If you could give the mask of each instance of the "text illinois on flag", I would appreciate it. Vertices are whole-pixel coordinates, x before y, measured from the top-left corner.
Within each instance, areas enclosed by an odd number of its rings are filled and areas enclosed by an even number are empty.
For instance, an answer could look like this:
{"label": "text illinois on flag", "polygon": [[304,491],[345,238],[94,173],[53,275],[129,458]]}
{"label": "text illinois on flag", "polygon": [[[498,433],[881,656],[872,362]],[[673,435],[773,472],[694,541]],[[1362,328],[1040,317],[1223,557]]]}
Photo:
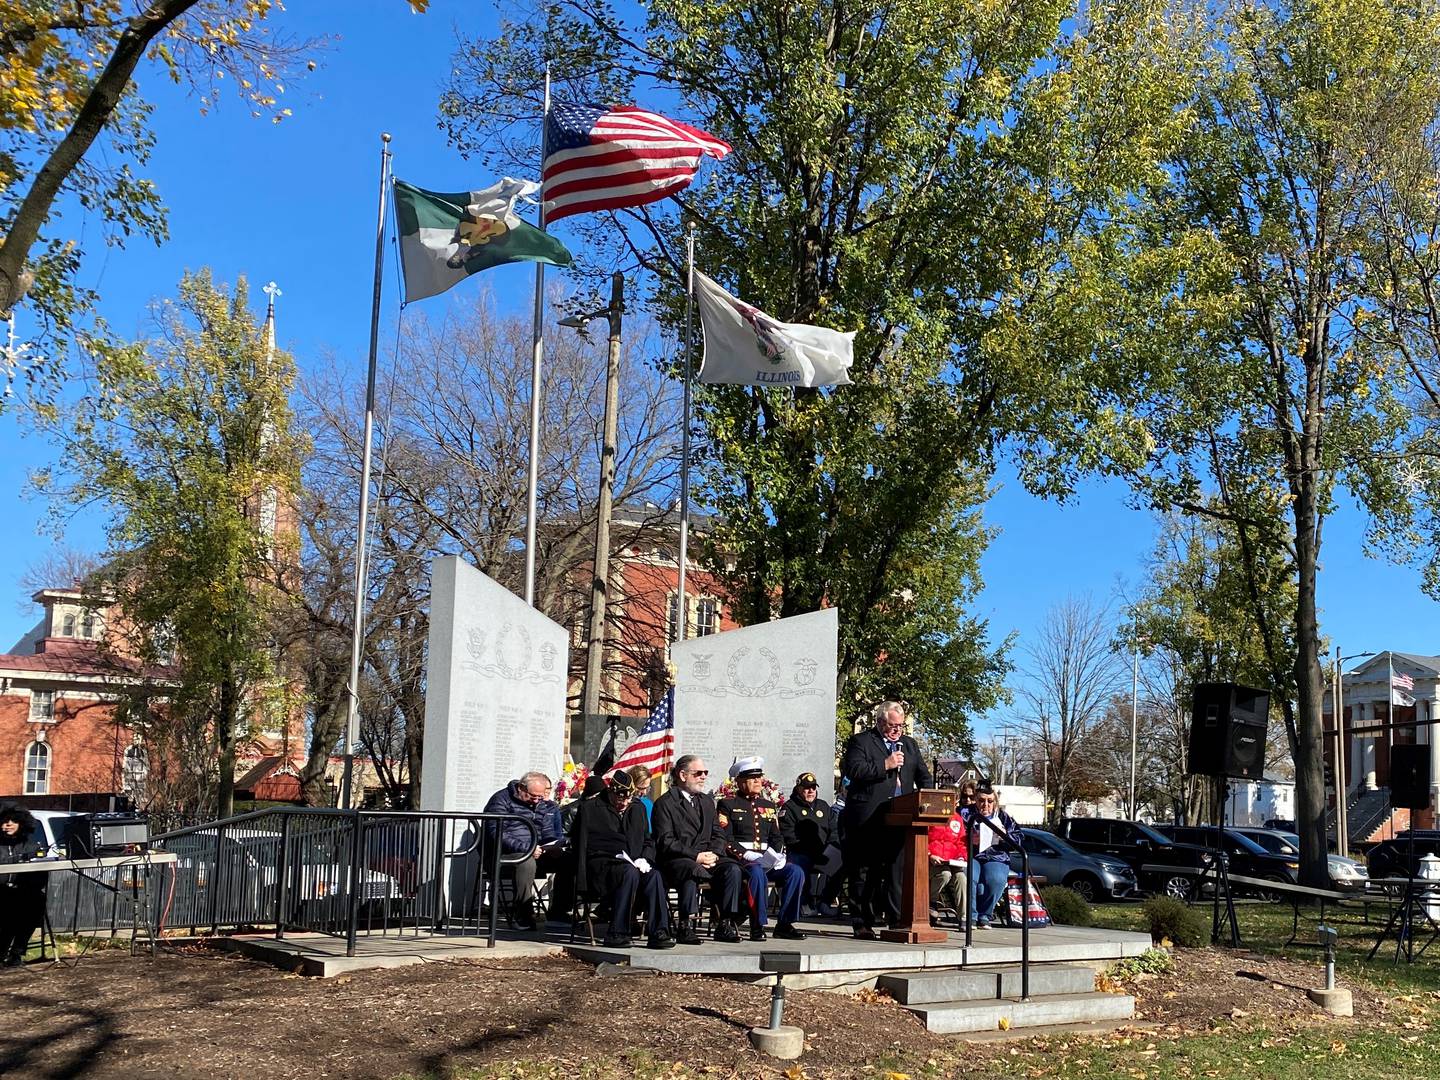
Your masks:
{"label": "text illinois on flag", "polygon": [[546,224],[574,214],[643,205],[663,198],[691,183],[703,155],[722,160],[732,148],[722,140],[689,125],[634,106],[608,108],[591,104],[553,103],[545,122],[542,187]]}
{"label": "text illinois on flag", "polygon": [[702,382],[747,385],[806,386],[843,385],[851,383],[848,372],[853,362],[853,331],[840,331],[806,324],[781,322],[733,296],[707,275],[695,271],[696,302],[704,334],[703,361],[699,377]]}

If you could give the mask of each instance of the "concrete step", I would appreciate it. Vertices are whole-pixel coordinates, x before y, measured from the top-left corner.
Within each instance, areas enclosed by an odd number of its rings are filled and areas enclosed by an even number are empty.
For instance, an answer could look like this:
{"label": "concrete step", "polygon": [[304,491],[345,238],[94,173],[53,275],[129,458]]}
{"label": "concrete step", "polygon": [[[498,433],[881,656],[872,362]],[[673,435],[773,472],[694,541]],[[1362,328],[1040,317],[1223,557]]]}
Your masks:
{"label": "concrete step", "polygon": [[[883,990],[901,1004],[923,1004],[1019,997],[1021,992],[1021,971],[1018,966],[889,973],[877,979],[877,988]],[[1072,965],[1042,964],[1030,967],[1030,993],[1032,997],[1048,995],[1085,993],[1094,989],[1094,972],[1090,968]]]}
{"label": "concrete step", "polygon": [[943,1034],[998,1030],[1004,1018],[1010,1029],[1065,1024],[1076,1024],[1129,1019],[1134,1015],[1135,999],[1129,995],[1089,992],[1038,997],[1026,1002],[1011,999],[959,1001],[907,1006],[925,1025],[928,1031]]}

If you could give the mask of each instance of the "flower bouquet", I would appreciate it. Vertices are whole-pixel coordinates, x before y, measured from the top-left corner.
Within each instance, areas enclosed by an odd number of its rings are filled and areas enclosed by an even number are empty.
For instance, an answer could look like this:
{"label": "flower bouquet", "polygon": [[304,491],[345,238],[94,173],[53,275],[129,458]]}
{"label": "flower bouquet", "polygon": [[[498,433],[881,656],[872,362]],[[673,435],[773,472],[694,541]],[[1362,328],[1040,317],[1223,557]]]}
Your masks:
{"label": "flower bouquet", "polygon": [[566,762],[560,779],[555,788],[555,799],[558,804],[579,798],[582,794],[589,775],[589,769],[585,764],[581,763]]}

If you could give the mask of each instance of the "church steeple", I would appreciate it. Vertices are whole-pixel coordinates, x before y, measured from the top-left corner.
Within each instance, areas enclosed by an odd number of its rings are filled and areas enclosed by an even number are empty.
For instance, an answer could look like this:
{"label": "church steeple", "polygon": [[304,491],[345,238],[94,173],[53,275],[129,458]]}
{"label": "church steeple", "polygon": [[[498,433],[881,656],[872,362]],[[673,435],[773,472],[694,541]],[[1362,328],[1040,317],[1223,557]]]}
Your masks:
{"label": "church steeple", "polygon": [[272,369],[275,346],[275,301],[277,296],[284,295],[273,280],[262,287],[262,292],[266,294],[268,299],[267,313],[263,329],[264,353],[265,364],[267,373]]}

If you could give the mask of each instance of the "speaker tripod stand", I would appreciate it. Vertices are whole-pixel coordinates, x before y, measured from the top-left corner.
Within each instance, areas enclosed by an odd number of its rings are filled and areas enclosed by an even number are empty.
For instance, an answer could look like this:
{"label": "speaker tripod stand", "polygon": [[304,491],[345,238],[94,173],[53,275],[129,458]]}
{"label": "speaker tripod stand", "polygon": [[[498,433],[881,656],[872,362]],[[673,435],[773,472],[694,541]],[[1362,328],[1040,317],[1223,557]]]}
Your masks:
{"label": "speaker tripod stand", "polygon": [[[1396,950],[1391,964],[1397,964],[1403,956],[1407,963],[1412,963],[1417,955],[1422,956],[1440,934],[1440,926],[1435,925],[1422,905],[1421,892],[1428,900],[1440,886],[1433,881],[1417,879],[1414,846],[1414,829],[1409,835],[1407,861],[1409,873],[1400,904],[1393,912],[1369,953],[1366,960],[1373,959],[1381,946],[1394,933]],[[1426,923],[1430,923],[1429,937],[1417,952],[1415,945],[1417,922],[1423,931]]]}
{"label": "speaker tripod stand", "polygon": [[1212,909],[1212,944],[1217,944],[1221,941],[1222,925],[1228,926],[1229,943],[1232,948],[1239,948],[1241,941],[1231,885],[1228,873],[1228,857],[1224,849],[1224,807],[1230,799],[1230,785],[1227,780],[1221,785],[1222,795],[1217,813],[1215,832],[1218,843],[1211,851],[1215,862],[1216,872]]}

